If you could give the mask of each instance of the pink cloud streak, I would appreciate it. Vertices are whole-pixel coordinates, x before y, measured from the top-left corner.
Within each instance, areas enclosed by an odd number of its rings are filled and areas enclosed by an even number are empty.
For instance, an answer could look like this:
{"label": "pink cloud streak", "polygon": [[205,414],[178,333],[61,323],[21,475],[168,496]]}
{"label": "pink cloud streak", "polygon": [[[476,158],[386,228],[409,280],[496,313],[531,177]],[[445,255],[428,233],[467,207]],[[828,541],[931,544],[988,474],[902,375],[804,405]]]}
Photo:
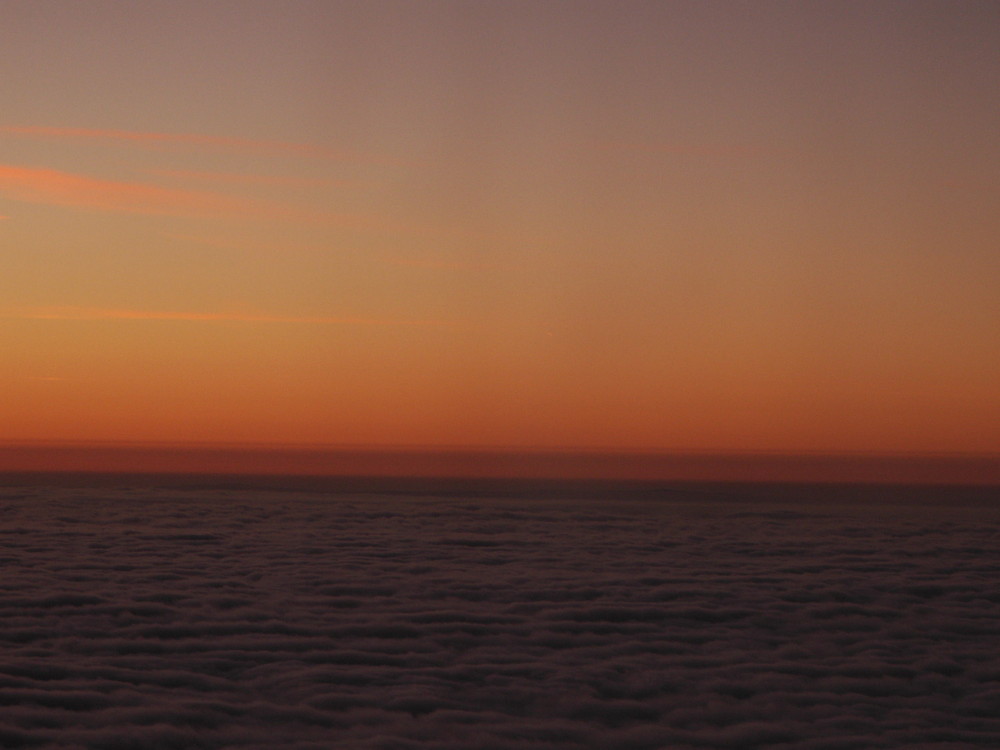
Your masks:
{"label": "pink cloud streak", "polygon": [[0,318],[9,319],[81,321],[180,321],[203,322],[272,323],[296,324],[433,327],[452,327],[457,324],[449,321],[429,319],[386,319],[355,316],[289,316],[228,312],[189,312],[94,308],[62,306],[60,307],[22,308],[0,313]]}
{"label": "pink cloud streak", "polygon": [[144,183],[107,180],[45,168],[0,165],[0,193],[13,199],[31,203],[76,207],[114,212],[151,215],[217,217],[257,217],[313,220],[317,217],[290,207],[248,199],[232,197],[210,192],[162,187]]}

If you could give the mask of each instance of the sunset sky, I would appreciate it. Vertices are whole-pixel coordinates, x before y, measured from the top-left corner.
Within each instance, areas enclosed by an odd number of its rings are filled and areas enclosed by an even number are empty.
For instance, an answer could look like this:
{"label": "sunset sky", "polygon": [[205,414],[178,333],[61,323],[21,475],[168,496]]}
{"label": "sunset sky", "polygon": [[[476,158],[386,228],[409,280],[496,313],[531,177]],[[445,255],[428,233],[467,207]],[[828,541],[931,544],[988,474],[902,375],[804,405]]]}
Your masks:
{"label": "sunset sky", "polygon": [[102,1],[0,0],[0,442],[146,442],[639,449],[657,451],[1000,452],[1000,4],[993,2],[639,2],[536,1],[458,2],[186,0]]}

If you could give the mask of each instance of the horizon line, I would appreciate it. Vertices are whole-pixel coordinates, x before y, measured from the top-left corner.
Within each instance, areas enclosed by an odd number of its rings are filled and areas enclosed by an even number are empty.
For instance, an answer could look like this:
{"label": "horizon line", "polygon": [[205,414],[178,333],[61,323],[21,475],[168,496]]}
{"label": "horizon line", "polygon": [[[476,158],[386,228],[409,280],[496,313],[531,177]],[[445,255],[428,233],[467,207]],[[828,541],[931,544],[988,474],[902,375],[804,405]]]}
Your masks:
{"label": "horizon line", "polygon": [[182,440],[50,439],[46,438],[20,439],[0,439],[0,448],[58,448],[219,450],[276,451],[386,453],[550,454],[561,454],[637,456],[774,457],[821,457],[842,458],[861,457],[884,458],[987,457],[1000,459],[1000,450],[892,450],[870,449],[801,449],[771,448],[621,446],[585,445],[423,444],[410,443],[388,444],[311,442],[283,442]]}

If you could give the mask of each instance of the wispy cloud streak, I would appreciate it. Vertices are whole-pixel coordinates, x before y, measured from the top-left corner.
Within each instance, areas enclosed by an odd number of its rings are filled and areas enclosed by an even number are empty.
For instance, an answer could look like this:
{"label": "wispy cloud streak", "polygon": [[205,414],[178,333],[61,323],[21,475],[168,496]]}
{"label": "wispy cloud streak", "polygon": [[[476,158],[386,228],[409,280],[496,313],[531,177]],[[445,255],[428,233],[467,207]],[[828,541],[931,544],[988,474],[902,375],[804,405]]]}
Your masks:
{"label": "wispy cloud streak", "polygon": [[455,327],[459,324],[450,321],[431,319],[407,319],[373,318],[358,316],[289,316],[232,312],[163,311],[95,308],[63,306],[59,307],[21,308],[0,312],[1,319],[84,321],[180,321],[203,322],[271,323],[294,324],[436,327]]}
{"label": "wispy cloud streak", "polygon": [[45,168],[8,165],[0,165],[0,193],[10,198],[31,203],[76,207],[104,211],[151,215],[208,217],[250,217],[300,219],[308,220],[318,218],[295,208],[275,203],[224,195],[212,192],[163,187],[146,183],[108,180]]}

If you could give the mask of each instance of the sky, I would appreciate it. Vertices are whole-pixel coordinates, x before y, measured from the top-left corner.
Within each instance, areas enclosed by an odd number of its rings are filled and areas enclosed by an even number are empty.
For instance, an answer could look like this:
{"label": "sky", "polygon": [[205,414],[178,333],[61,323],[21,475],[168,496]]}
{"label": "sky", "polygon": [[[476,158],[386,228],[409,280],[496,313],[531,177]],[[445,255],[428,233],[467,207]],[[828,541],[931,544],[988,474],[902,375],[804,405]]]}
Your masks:
{"label": "sky", "polygon": [[0,442],[231,444],[849,453],[1000,453],[1000,5],[994,2],[520,2],[103,1],[0,0]]}

